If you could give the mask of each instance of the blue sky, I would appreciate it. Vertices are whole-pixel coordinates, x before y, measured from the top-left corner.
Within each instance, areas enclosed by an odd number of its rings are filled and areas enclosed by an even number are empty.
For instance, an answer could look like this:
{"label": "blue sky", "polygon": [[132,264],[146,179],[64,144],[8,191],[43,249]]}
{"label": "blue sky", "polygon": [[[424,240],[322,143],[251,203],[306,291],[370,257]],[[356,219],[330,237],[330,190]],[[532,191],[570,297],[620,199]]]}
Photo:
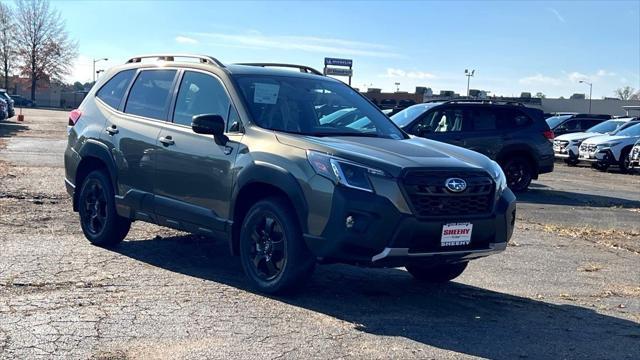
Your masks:
{"label": "blue sky", "polygon": [[522,91],[542,92],[549,96],[568,96],[575,92],[588,92],[588,87],[577,82],[582,78],[593,82],[594,97],[613,96],[614,89],[627,85],[640,89],[640,1],[546,2],[464,2],[460,1],[440,2],[399,1],[307,2],[270,1],[258,2],[175,2],[55,1],[52,5],[62,13],[71,36],[79,42],[79,57],[69,80],[87,81],[91,78],[91,58],[107,57],[111,60],[98,64],[99,68],[121,63],[133,54],[163,52],[192,52],[212,55],[224,62],[280,62],[301,63],[322,69],[324,56],[350,58],[354,60],[354,87],[395,89],[394,83],[399,81],[401,90],[413,91],[416,86],[428,86],[437,91],[447,89],[466,92],[465,68],[476,69],[476,75],[471,81],[471,88],[485,89],[499,95],[518,94]]}

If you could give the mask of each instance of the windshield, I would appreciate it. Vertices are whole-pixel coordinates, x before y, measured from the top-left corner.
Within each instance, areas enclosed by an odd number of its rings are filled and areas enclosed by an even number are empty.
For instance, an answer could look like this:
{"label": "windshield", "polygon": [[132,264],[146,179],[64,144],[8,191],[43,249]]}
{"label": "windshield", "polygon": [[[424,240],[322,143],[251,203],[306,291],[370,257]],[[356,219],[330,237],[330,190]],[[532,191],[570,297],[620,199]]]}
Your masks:
{"label": "windshield", "polygon": [[615,135],[617,136],[640,136],[640,123],[620,131]]}
{"label": "windshield", "polygon": [[555,128],[565,120],[569,118],[574,115],[565,115],[561,116],[556,116],[545,119],[550,128],[553,129]]}
{"label": "windshield", "polygon": [[246,75],[237,77],[238,84],[254,121],[259,126],[266,129],[313,136],[360,136],[404,139],[405,135],[377,108],[351,88],[337,81],[281,76]]}
{"label": "windshield", "polygon": [[419,104],[411,106],[391,116],[391,119],[399,126],[403,128],[408,125],[414,120],[418,117],[423,114],[429,109],[439,104],[437,103],[430,103],[426,104]]}
{"label": "windshield", "polygon": [[623,124],[624,124],[624,121],[614,120],[609,120],[596,125],[586,130],[586,132],[597,133],[603,133],[601,134],[608,133],[614,131]]}

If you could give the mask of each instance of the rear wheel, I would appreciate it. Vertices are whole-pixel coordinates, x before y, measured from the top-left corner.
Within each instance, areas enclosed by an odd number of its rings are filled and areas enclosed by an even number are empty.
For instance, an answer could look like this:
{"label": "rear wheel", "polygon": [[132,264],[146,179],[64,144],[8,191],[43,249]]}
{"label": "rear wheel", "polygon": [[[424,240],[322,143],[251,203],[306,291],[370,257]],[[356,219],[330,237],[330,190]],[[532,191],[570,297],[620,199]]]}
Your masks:
{"label": "rear wheel", "polygon": [[107,174],[104,171],[99,170],[91,172],[82,183],[78,201],[78,207],[81,225],[85,237],[94,245],[106,247],[112,246],[121,242],[126,236],[130,228],[131,221],[118,215],[115,206],[115,198],[111,182]]}
{"label": "rear wheel", "polygon": [[518,156],[506,160],[503,165],[503,169],[507,180],[507,184],[510,189],[515,192],[522,192],[527,190],[533,178],[533,167],[528,159]]}
{"label": "rear wheel", "polygon": [[240,235],[240,250],[241,262],[244,272],[256,288],[265,293],[279,293],[294,290],[310,277],[315,266],[315,258],[307,248],[302,236],[302,232],[294,215],[294,211],[283,199],[275,197],[265,199],[254,204],[248,212],[243,222]]}
{"label": "rear wheel", "polygon": [[420,281],[435,283],[440,283],[447,282],[456,278],[462,274],[468,265],[468,262],[461,262],[463,263],[447,264],[443,264],[434,266],[412,265],[406,266],[407,271],[415,278]]}

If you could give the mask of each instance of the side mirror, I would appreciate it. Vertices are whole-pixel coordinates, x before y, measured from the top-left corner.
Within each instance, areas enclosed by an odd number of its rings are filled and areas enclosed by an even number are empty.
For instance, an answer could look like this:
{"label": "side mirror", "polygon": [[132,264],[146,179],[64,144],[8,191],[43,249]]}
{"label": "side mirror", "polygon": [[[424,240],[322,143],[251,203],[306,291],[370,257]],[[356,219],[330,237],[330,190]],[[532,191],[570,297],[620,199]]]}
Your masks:
{"label": "side mirror", "polygon": [[229,139],[224,134],[225,125],[224,120],[220,115],[211,114],[193,115],[192,122],[192,129],[195,133],[213,135],[215,140],[216,144],[221,145],[226,145]]}

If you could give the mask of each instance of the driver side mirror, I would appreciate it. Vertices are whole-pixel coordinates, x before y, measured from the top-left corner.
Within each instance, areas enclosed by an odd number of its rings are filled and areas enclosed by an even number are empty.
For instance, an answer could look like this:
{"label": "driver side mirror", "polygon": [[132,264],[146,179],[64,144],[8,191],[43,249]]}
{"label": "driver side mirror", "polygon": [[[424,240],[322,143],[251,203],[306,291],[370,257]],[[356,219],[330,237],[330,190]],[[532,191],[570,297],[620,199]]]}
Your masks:
{"label": "driver side mirror", "polygon": [[224,120],[221,115],[211,114],[193,115],[192,122],[192,129],[195,133],[213,135],[215,140],[216,144],[221,145],[225,145],[229,141],[228,137],[224,135],[225,125]]}

